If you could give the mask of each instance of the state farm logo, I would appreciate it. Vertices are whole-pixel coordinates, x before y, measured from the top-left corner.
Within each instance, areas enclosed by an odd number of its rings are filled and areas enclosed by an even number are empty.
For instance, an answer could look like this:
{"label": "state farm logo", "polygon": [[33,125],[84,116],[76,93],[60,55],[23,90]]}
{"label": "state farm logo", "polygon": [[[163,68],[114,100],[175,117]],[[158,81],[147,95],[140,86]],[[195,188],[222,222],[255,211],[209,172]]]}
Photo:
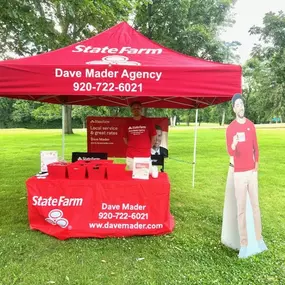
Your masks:
{"label": "state farm logo", "polygon": [[83,198],[74,198],[62,196],[56,197],[49,196],[51,197],[35,196],[33,196],[32,199],[32,205],[35,206],[45,207],[47,206],[60,207],[58,206],[65,207],[79,207],[83,205]]}
{"label": "state farm logo", "polygon": [[129,126],[128,128],[129,130],[136,129],[145,129],[146,127],[147,126],[140,125],[138,126]]}
{"label": "state farm logo", "polygon": [[87,161],[100,160],[100,158],[96,157],[78,157],[78,161],[83,160],[83,161]]}
{"label": "state farm logo", "polygon": [[67,219],[63,218],[63,212],[61,210],[57,209],[54,209],[50,211],[48,215],[48,218],[45,219],[47,222],[53,225],[57,225],[61,227],[61,228],[65,228],[67,227],[69,223]]}
{"label": "state farm logo", "polygon": [[120,48],[111,47],[107,46],[102,47],[86,46],[81,44],[79,45],[74,46],[74,49],[70,52],[77,53],[81,53],[108,54],[144,54],[149,55],[147,54],[156,55],[162,54],[163,50],[160,48],[137,48],[124,46]]}
{"label": "state farm logo", "polygon": [[125,56],[115,55],[111,55],[113,56],[106,56],[101,59],[103,60],[97,60],[86,62],[86,64],[93,65],[130,65],[134,66],[141,65],[141,63],[134,61],[129,61],[129,58]]}

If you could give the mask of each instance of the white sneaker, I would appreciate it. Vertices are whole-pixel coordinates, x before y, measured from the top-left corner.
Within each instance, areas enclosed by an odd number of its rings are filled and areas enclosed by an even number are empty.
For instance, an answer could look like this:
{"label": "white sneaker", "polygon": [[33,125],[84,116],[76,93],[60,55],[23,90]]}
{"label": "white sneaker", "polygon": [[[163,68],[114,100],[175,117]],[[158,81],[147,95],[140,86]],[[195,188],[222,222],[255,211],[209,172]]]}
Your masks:
{"label": "white sneaker", "polygon": [[247,250],[247,246],[241,246],[240,249],[238,256],[240,258],[247,258],[248,257]]}
{"label": "white sneaker", "polygon": [[262,239],[258,241],[258,246],[261,251],[262,252],[268,250],[267,246],[266,245],[263,240],[264,239]]}

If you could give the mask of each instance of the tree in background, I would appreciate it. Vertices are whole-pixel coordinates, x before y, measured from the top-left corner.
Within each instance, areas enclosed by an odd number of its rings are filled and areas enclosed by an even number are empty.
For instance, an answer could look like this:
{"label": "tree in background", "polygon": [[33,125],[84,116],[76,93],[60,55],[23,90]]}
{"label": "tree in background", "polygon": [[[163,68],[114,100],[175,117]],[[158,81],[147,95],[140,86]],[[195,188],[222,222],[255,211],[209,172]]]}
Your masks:
{"label": "tree in background", "polygon": [[[240,44],[239,42],[226,43],[219,39],[219,34],[222,28],[233,23],[230,10],[236,1],[230,0],[206,0],[202,1],[198,0],[154,0],[138,7],[136,11],[134,22],[136,28],[149,38],[165,46],[184,54],[209,60],[224,62],[232,62],[237,60],[234,52]],[[199,122],[209,119],[207,108],[200,111]],[[169,110],[168,114],[174,126],[177,116],[177,111]],[[189,123],[191,112],[183,111],[180,115]],[[217,107],[217,110],[225,114],[227,110]]]}
{"label": "tree in background", "polygon": [[[271,121],[273,117],[284,118],[285,110],[285,28],[285,13],[281,11],[278,13],[267,13],[263,20],[264,27],[257,27],[255,26],[250,29],[250,33],[254,35],[260,35],[259,42],[253,49],[252,54],[253,57],[245,64],[244,73],[247,85],[246,92],[249,102],[253,99],[258,110],[250,110],[253,117],[254,117],[260,122],[266,122]],[[259,117],[256,113],[260,113]]]}
{"label": "tree in background", "polygon": [[61,105],[45,103],[36,109],[32,111],[32,115],[35,120],[41,122],[46,123],[50,121],[53,121],[62,119],[62,116]]}
{"label": "tree in background", "polygon": [[9,123],[11,119],[11,115],[12,113],[14,100],[9,99],[5,98],[0,98],[0,128],[4,128],[9,127]]}
{"label": "tree in background", "polygon": [[0,36],[0,54],[5,55],[10,52],[18,56],[25,56],[37,54],[60,48],[90,37],[106,29],[115,24],[119,21],[127,19],[132,11],[135,1],[133,0],[107,0],[103,1],[87,0],[26,0],[24,1],[18,0],[12,1],[5,1],[1,3],[0,16],[0,23],[1,27]]}
{"label": "tree in background", "polygon": [[237,1],[229,0],[163,0],[154,0],[137,8],[134,22],[136,28],[146,36],[163,45],[172,49],[191,56],[217,61],[225,61],[225,50],[236,45],[237,42],[226,45],[219,38],[219,32],[222,26],[229,25],[232,21],[229,16],[231,7]]}
{"label": "tree in background", "polygon": [[11,119],[15,122],[22,123],[26,123],[32,120],[32,112],[42,103],[36,102],[31,102],[24,100],[16,100],[13,105],[13,110],[11,115]]}
{"label": "tree in background", "polygon": [[73,117],[76,118],[80,119],[83,128],[86,128],[86,120],[87,116],[110,116],[110,109],[107,107],[100,107],[82,106],[74,106],[73,113]]}

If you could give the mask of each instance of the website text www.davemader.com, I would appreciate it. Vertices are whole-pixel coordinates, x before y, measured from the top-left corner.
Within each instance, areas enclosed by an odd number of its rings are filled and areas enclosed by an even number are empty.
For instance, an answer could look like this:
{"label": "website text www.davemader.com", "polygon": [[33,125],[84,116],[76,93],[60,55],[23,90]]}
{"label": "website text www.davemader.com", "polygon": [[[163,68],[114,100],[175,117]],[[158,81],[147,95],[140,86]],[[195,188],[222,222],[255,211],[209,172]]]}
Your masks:
{"label": "website text www.davemader.com", "polygon": [[89,223],[89,227],[92,229],[127,229],[131,230],[144,229],[148,230],[155,229],[159,229],[163,228],[163,224],[150,224],[138,223],[138,222],[133,224],[119,223],[113,223],[108,222],[104,223]]}

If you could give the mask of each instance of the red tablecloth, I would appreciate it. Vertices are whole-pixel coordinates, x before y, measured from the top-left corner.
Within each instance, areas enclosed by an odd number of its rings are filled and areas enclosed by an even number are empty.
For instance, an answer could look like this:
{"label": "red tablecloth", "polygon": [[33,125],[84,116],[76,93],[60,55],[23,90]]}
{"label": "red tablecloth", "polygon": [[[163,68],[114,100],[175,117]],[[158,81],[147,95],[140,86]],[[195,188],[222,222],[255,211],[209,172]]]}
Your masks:
{"label": "red tablecloth", "polygon": [[52,179],[48,178],[44,179],[30,178],[26,182],[28,194],[28,214],[31,229],[39,230],[49,235],[54,236],[60,239],[65,239],[73,237],[118,237],[138,235],[158,235],[168,233],[172,231],[174,227],[174,219],[170,213],[169,206],[170,185],[168,177],[166,173],[160,173],[157,179],[150,178],[149,180],[135,180],[131,178],[131,174],[125,177],[121,180],[88,180]]}

